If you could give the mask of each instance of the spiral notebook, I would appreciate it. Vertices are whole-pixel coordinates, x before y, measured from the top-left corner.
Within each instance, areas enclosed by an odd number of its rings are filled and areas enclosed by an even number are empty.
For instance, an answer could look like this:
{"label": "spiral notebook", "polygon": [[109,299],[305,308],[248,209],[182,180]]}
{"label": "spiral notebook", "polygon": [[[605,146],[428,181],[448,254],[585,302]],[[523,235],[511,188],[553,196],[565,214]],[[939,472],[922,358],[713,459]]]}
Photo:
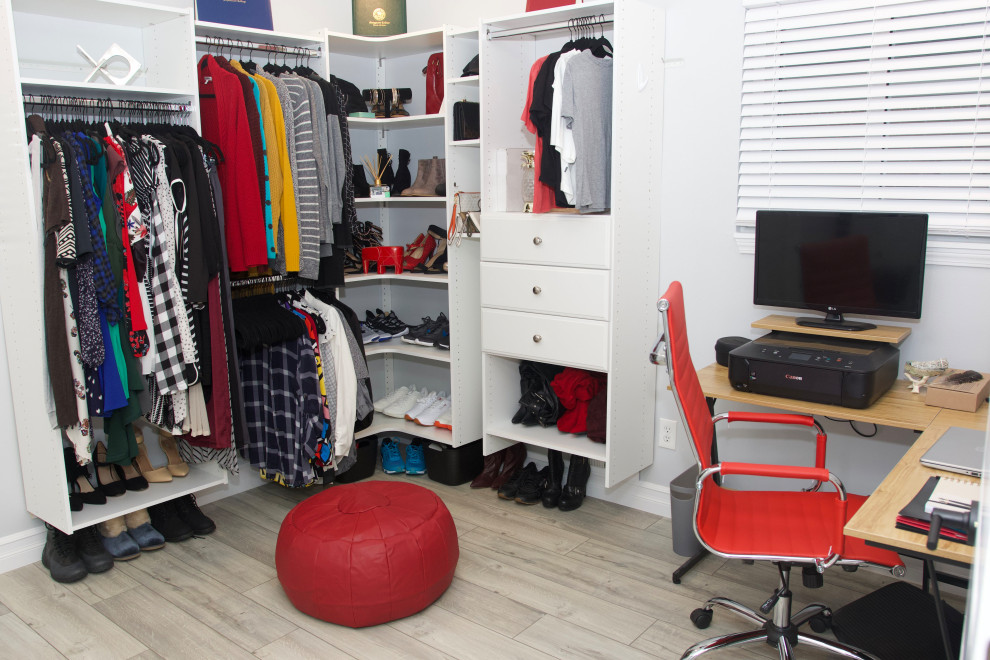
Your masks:
{"label": "spiral notebook", "polygon": [[986,437],[986,431],[980,431],[956,427],[950,427],[920,459],[921,463],[929,467],[977,477],[982,477],[983,457],[984,448]]}
{"label": "spiral notebook", "polygon": [[940,476],[937,483],[925,505],[925,512],[931,514],[937,508],[951,511],[964,512],[971,510],[973,501],[978,501],[980,497],[980,482],[971,481],[944,476]]}

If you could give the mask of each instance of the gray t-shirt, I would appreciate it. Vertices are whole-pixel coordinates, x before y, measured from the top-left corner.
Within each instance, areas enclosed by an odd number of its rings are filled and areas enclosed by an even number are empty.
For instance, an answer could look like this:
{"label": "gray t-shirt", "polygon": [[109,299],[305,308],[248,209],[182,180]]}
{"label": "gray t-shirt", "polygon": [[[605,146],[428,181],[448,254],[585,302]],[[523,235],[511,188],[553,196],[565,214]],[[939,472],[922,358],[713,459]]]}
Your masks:
{"label": "gray t-shirt", "polygon": [[600,212],[610,208],[612,97],[613,59],[596,57],[589,51],[583,51],[567,62],[565,75],[561,92],[561,118],[573,133],[575,156],[572,164],[574,179],[574,206],[582,213]]}

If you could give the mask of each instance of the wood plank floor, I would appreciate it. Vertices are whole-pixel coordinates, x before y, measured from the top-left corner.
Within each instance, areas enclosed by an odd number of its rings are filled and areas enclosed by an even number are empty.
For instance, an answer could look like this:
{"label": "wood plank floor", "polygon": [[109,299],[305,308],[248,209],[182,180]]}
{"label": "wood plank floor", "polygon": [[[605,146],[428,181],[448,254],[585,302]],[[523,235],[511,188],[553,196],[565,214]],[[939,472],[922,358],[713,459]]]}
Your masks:
{"label": "wood plank floor", "polygon": [[[298,502],[320,490],[293,491],[271,484],[202,507],[219,525],[214,534],[171,545],[69,586],[53,582],[40,562],[0,575],[0,656],[15,658],[266,658],[562,658],[679,658],[684,649],[703,638],[750,628],[748,624],[719,609],[709,630],[699,632],[688,620],[690,611],[715,594],[756,606],[768,596],[777,581],[774,567],[707,557],[676,586],[670,580],[671,572],[684,560],[672,552],[670,520],[591,498],[579,510],[567,513],[498,500],[493,491],[444,486],[423,477],[388,477],[379,472],[375,478],[408,480],[436,491],[443,499],[455,520],[460,540],[460,558],[452,585],[434,605],[409,618],[358,631],[317,620],[295,610],[282,592],[273,563],[277,533],[282,518]],[[852,574],[830,570],[823,589],[807,590],[795,579],[795,609],[821,600],[836,608],[891,581],[889,575],[862,570]],[[712,654],[714,658],[777,658],[776,652],[763,644]],[[812,659],[830,657],[819,650],[801,646],[798,657]]]}

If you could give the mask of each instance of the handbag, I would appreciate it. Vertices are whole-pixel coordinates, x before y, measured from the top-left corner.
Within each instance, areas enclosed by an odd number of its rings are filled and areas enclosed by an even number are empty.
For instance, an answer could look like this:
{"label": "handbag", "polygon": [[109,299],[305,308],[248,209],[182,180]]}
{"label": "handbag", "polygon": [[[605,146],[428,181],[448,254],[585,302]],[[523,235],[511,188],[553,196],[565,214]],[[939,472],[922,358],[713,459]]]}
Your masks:
{"label": "handbag", "polygon": [[426,86],[425,109],[426,114],[435,114],[439,113],[444,97],[444,75],[443,52],[431,54],[424,70],[426,77]]}
{"label": "handbag", "polygon": [[453,141],[477,139],[480,137],[480,104],[475,102],[465,101],[459,101],[454,104],[453,111]]}

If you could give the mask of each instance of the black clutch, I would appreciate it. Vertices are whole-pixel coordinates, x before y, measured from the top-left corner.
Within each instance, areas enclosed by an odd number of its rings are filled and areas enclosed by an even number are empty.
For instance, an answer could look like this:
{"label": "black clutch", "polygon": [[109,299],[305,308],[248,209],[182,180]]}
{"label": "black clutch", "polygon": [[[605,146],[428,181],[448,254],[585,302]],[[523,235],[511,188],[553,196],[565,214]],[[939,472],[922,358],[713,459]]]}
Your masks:
{"label": "black clutch", "polygon": [[478,103],[466,101],[459,101],[454,104],[453,111],[453,138],[455,141],[476,139],[480,138],[480,106]]}

